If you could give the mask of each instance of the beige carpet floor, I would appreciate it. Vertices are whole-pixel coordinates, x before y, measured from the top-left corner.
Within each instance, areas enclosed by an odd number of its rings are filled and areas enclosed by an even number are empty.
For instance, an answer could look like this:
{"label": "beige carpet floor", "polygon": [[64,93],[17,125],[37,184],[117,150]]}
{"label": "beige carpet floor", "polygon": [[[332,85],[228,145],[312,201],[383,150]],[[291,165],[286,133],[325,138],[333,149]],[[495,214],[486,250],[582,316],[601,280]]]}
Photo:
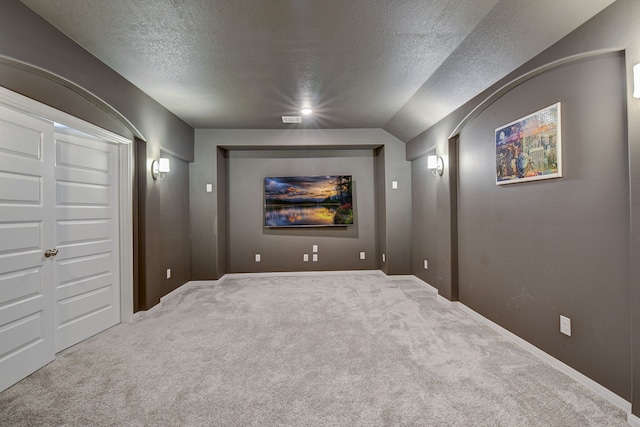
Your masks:
{"label": "beige carpet floor", "polygon": [[377,274],[339,275],[313,276],[232,277],[212,286],[193,286],[166,302],[161,309],[134,323],[118,325],[59,354],[55,361],[0,394],[0,426],[500,426],[627,426],[625,413],[464,313],[439,302],[431,289],[411,280],[388,281]]}

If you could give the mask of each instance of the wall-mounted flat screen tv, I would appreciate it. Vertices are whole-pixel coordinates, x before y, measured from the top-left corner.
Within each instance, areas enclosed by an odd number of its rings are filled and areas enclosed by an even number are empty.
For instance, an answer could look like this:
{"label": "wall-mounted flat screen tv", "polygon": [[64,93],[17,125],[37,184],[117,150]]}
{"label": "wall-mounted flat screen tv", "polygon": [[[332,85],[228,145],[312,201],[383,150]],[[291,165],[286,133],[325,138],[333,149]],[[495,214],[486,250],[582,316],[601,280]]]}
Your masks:
{"label": "wall-mounted flat screen tv", "polygon": [[323,176],[265,177],[264,182],[265,212],[265,227],[291,227],[340,226],[354,224],[352,190],[352,175],[330,175]]}

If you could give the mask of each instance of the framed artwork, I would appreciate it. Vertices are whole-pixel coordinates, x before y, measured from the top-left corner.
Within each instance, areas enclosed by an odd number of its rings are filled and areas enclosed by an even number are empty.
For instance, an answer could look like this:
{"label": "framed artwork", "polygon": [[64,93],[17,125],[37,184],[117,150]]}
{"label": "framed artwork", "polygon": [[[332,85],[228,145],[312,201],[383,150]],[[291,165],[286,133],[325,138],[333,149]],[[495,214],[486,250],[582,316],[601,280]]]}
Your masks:
{"label": "framed artwork", "polygon": [[501,185],[562,177],[561,158],[561,105],[559,102],[501,127],[495,130],[496,160],[496,185]]}
{"label": "framed artwork", "polygon": [[264,227],[306,227],[339,226],[354,225],[354,217],[352,187],[353,180],[351,175],[330,175],[326,176],[308,176],[268,177],[264,178]]}

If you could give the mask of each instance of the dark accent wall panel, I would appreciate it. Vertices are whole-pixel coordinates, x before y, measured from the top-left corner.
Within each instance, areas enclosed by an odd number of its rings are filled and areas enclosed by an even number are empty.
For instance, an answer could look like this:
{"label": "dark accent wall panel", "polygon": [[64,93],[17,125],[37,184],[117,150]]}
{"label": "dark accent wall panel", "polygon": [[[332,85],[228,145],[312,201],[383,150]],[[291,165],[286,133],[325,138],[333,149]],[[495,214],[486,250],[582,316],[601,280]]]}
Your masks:
{"label": "dark accent wall panel", "polygon": [[[412,238],[412,270],[414,275],[434,287],[438,286],[437,271],[437,258],[438,254],[437,247],[437,184],[441,178],[432,174],[427,168],[427,155],[426,155],[412,161],[412,187],[412,217],[416,219],[413,223]],[[424,269],[424,260],[428,261],[428,269]]]}
{"label": "dark accent wall panel", "polygon": [[[609,54],[551,70],[532,79],[510,91],[471,122],[460,135],[459,154],[459,249],[460,301],[466,305],[588,376],[629,401],[631,395],[630,324],[629,257],[629,186],[625,110],[624,60],[620,54]],[[564,178],[500,186],[495,185],[494,129],[558,101],[562,103],[562,149]],[[568,337],[559,333],[559,318],[561,314],[572,318],[573,335]]]}
{"label": "dark accent wall panel", "polygon": [[[163,296],[190,280],[190,245],[189,222],[189,164],[167,153],[161,153],[162,157],[169,158],[171,171],[165,174],[163,180],[155,182],[160,189],[161,222],[158,233],[162,235],[161,260],[161,271],[165,273],[161,278],[161,290]],[[166,270],[171,269],[171,277],[167,278]]]}
{"label": "dark accent wall panel", "polygon": [[135,163],[134,172],[133,207],[133,232],[134,236],[133,241],[133,288],[134,312],[140,311],[146,296],[142,284],[146,283],[146,256],[145,252],[146,230],[146,197],[146,145],[145,141],[135,139],[134,144],[135,155],[134,158]]}
{"label": "dark accent wall panel", "polygon": [[[377,252],[379,259],[379,267],[385,274],[389,274],[389,264],[387,260],[387,230],[386,226],[387,222],[386,209],[386,199],[385,184],[386,180],[385,171],[385,150],[383,146],[375,150],[375,168],[376,202],[377,215],[376,217],[378,234],[377,239]],[[382,260],[382,255],[385,255],[385,261]]]}
{"label": "dark accent wall panel", "polygon": [[629,93],[634,84],[632,77],[632,67],[640,62],[640,37],[637,43],[628,47],[625,53],[627,76],[627,103],[629,159],[630,207],[630,250],[629,254],[630,270],[631,305],[632,309],[631,330],[631,340],[633,360],[632,370],[633,376],[632,388],[633,392],[632,401],[632,412],[636,417],[640,417],[640,261],[640,132],[640,99],[633,98]]}
{"label": "dark accent wall panel", "polygon": [[[217,270],[218,251],[217,228],[218,218],[217,220],[218,194],[225,188],[220,189],[219,180],[217,174],[217,147],[213,144],[195,144],[195,162],[189,165],[189,199],[190,207],[191,263],[192,280],[211,280],[219,278]],[[207,192],[207,185],[211,185],[211,192]],[[195,130],[197,136],[199,131]]]}
{"label": "dark accent wall panel", "polygon": [[230,207],[228,201],[229,182],[228,165],[227,159],[229,155],[228,151],[222,148],[218,147],[216,156],[217,172],[217,220],[215,226],[215,231],[217,238],[217,278],[221,277],[229,271],[229,228],[228,223],[230,216]]}
{"label": "dark accent wall panel", "polygon": [[[369,150],[328,150],[230,151],[227,158],[228,178],[227,204],[229,212],[228,221],[228,253],[229,273],[284,271],[355,270],[365,269],[369,270],[377,268],[376,242],[374,156],[373,151]],[[352,175],[355,216],[354,225],[333,227],[264,228],[264,178],[270,176],[311,176],[315,175]],[[318,261],[313,263],[313,244],[318,244]],[[366,253],[365,261],[359,258],[360,250]],[[255,262],[255,254],[261,254],[261,262]],[[303,261],[303,254],[307,254],[310,261]]]}
{"label": "dark accent wall panel", "polygon": [[[404,146],[402,151],[396,150],[386,145],[384,153],[384,196],[385,220],[386,252],[387,274],[394,275],[403,275],[411,273],[411,210],[410,206],[411,200],[411,177],[410,164],[406,162]],[[393,182],[397,182],[397,188],[393,188]]]}

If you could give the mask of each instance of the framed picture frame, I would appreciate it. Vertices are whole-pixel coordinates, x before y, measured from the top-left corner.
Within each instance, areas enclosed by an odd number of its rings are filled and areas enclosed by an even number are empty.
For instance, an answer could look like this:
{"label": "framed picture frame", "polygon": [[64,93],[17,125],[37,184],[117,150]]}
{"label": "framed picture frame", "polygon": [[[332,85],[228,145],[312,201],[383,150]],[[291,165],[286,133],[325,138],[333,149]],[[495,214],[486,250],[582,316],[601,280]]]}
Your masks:
{"label": "framed picture frame", "polygon": [[500,185],[558,178],[562,177],[561,134],[561,103],[559,102],[500,127],[495,130],[496,185]]}

